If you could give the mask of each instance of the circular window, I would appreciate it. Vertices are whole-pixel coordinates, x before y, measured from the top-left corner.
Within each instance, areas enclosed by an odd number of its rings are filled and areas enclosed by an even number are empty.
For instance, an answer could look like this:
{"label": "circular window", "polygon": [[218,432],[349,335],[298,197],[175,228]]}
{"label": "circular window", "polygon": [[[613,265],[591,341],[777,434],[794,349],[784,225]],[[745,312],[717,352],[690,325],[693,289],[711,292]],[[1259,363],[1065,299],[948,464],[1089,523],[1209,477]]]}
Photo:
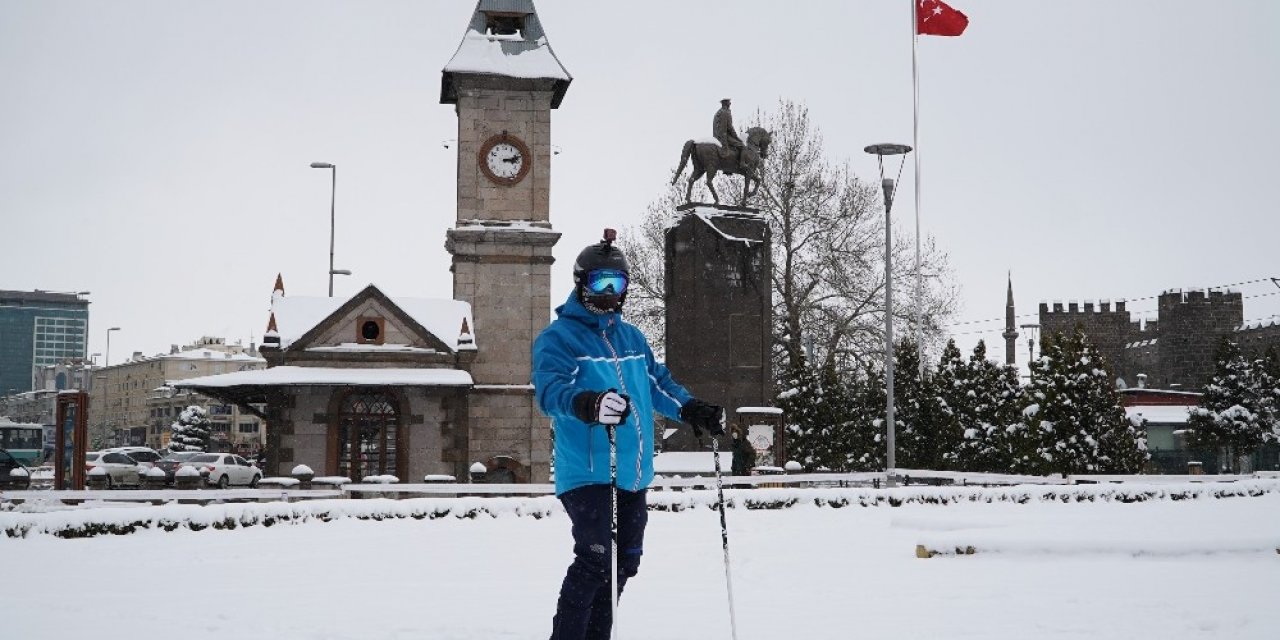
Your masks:
{"label": "circular window", "polygon": [[380,328],[379,323],[373,320],[367,320],[361,324],[361,330],[360,328],[362,338],[367,341],[377,341],[380,337]]}

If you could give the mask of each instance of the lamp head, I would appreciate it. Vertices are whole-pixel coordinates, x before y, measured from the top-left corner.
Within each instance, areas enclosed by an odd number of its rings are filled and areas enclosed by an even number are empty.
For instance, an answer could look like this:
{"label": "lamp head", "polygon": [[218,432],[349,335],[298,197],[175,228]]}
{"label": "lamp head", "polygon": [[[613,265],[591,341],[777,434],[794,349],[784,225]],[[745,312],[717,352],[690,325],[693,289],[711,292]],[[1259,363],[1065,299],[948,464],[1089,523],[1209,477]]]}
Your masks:
{"label": "lamp head", "polygon": [[335,167],[333,164],[324,162],[312,162],[310,165],[311,168],[324,169],[331,169]]}

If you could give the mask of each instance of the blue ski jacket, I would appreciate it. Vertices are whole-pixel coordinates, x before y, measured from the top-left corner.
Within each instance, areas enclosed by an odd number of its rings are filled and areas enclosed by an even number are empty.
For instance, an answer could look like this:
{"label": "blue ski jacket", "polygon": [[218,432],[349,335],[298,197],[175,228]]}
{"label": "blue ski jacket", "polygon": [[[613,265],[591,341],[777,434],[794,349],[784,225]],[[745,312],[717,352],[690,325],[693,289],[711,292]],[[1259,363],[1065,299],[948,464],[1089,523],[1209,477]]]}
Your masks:
{"label": "blue ski jacket", "polygon": [[692,396],[672,379],[666,366],[656,361],[647,340],[637,328],[622,319],[620,313],[596,314],[588,311],[572,293],[566,303],[556,309],[557,317],[536,339],[533,346],[533,382],[540,409],[553,420],[555,437],[555,480],[557,496],[584,485],[610,483],[608,434],[603,425],[585,423],[573,414],[573,398],[583,392],[601,392],[614,389],[630,398],[632,410],[625,422],[616,427],[618,487],[633,492],[647,488],[653,479],[653,431],[655,411],[676,420],[682,407]]}

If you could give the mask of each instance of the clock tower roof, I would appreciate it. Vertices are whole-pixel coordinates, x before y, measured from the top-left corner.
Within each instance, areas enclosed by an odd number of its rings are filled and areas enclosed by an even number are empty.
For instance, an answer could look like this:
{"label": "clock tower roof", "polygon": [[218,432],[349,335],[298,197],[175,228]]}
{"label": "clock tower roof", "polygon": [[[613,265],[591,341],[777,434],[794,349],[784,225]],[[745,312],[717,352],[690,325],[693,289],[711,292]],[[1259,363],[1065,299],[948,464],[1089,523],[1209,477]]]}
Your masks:
{"label": "clock tower roof", "polygon": [[455,104],[458,100],[456,78],[461,75],[494,76],[549,81],[553,92],[551,107],[558,108],[572,78],[553,52],[539,19],[532,0],[479,0],[463,39],[454,55],[442,71],[441,104]]}

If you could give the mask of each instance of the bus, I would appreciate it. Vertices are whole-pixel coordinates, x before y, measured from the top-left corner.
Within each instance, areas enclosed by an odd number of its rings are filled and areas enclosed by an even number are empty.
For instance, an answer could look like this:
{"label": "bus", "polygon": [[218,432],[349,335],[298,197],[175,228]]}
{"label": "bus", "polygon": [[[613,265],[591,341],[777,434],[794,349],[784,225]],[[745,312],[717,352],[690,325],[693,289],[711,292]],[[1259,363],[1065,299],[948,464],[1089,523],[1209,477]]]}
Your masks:
{"label": "bus", "polygon": [[40,462],[43,452],[43,425],[35,424],[16,423],[4,418],[0,418],[0,447],[25,465],[34,465]]}

